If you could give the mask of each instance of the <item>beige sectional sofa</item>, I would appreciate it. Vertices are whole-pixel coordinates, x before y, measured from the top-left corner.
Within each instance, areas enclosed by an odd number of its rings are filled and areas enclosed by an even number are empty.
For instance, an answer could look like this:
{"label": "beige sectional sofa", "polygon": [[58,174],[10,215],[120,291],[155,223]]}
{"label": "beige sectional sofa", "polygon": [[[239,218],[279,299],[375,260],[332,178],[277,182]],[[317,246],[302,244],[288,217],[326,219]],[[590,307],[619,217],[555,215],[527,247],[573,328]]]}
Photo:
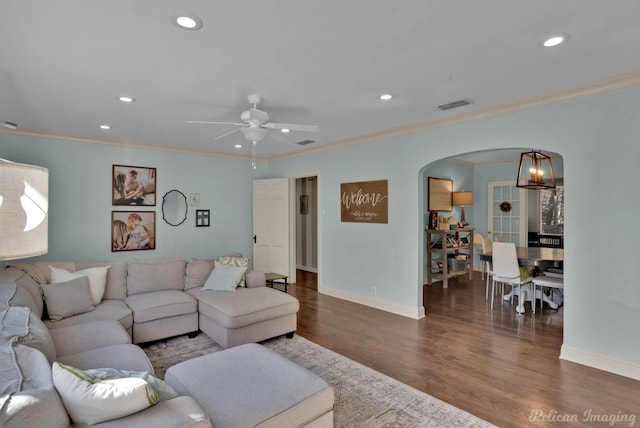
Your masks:
{"label": "beige sectional sofa", "polygon": [[[0,284],[0,312],[2,324],[0,346],[0,426],[67,426],[72,422],[53,384],[52,362],[82,370],[102,367],[153,374],[153,368],[145,354],[136,344],[202,330],[226,348],[295,332],[298,303],[292,296],[266,287],[264,274],[250,271],[246,273],[245,285],[232,292],[200,289],[215,266],[214,260],[171,258],[105,262],[101,263],[43,262],[11,265],[6,272],[11,280]],[[139,412],[103,422],[100,426],[147,426],[155,428],[169,426],[212,426],[207,409],[192,397],[183,395],[167,399]],[[79,276],[66,284],[91,282],[78,271],[107,270],[102,299],[97,302],[82,301],[82,293],[63,296],[50,295],[57,285],[52,283],[50,266]],[[249,391],[245,405],[251,406],[251,390],[260,387],[254,376],[247,374],[246,379],[239,377],[237,387]],[[313,410],[314,403],[299,395],[290,406],[297,409],[304,402]],[[12,327],[20,317],[28,321],[25,332]],[[331,419],[324,408],[323,426],[333,426],[326,421]],[[213,380],[204,389],[221,387]],[[61,302],[69,301],[69,307],[57,308]],[[48,320],[48,312],[62,319]],[[262,418],[269,420],[275,416],[265,412]],[[93,287],[87,300],[94,300]]]}

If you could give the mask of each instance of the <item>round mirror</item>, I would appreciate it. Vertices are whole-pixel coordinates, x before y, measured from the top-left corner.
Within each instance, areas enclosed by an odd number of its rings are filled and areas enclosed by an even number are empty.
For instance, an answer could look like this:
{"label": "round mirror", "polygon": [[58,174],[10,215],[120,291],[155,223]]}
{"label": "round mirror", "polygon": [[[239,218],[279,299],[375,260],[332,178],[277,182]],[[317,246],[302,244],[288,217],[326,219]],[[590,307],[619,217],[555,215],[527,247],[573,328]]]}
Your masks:
{"label": "round mirror", "polygon": [[166,223],[173,226],[177,226],[183,223],[187,217],[187,200],[185,195],[181,192],[174,189],[166,193],[163,198],[162,209],[163,218]]}

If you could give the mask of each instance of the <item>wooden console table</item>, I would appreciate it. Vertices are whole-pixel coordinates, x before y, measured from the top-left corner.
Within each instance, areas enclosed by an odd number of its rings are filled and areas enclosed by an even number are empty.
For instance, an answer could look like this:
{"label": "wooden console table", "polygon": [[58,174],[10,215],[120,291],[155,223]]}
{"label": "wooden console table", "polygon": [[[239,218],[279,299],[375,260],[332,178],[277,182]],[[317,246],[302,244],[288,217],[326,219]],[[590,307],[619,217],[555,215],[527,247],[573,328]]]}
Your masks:
{"label": "wooden console table", "polygon": [[[426,234],[427,266],[427,284],[430,285],[435,281],[442,280],[443,288],[448,288],[448,279],[466,274],[468,274],[470,280],[473,280],[473,240],[475,228],[460,228],[449,230],[427,229]],[[448,262],[448,254],[452,253],[456,255],[462,250],[463,253],[468,255],[466,269],[449,271]],[[438,260],[442,261],[442,268],[434,270],[433,262]],[[454,238],[458,246],[449,245],[448,238]],[[467,242],[462,243],[463,240]]]}

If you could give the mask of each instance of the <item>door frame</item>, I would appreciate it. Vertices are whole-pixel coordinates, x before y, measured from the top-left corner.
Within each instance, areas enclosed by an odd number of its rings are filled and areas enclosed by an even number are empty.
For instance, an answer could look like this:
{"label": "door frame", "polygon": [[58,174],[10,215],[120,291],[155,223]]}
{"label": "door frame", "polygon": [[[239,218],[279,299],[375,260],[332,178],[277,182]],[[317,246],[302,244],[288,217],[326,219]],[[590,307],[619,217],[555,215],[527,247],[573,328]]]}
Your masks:
{"label": "door frame", "polygon": [[317,228],[317,239],[316,246],[317,258],[318,292],[321,288],[322,254],[320,250],[322,237],[321,231],[322,223],[321,219],[324,214],[321,205],[321,176],[320,171],[311,171],[287,176],[289,183],[289,205],[290,217],[289,228],[290,251],[289,258],[289,280],[292,284],[296,282],[296,267],[297,269],[296,256],[297,245],[296,236],[296,212],[297,208],[296,191],[296,180],[301,178],[316,177],[317,183],[316,203],[318,215]]}

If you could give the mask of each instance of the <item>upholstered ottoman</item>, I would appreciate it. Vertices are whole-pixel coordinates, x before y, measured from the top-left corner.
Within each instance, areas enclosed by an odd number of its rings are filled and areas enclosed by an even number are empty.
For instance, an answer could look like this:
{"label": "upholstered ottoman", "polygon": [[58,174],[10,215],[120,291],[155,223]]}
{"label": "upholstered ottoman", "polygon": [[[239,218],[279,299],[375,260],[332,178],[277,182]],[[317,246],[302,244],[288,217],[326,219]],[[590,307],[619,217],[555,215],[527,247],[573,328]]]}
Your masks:
{"label": "upholstered ottoman", "polygon": [[214,427],[218,428],[255,427],[332,427],[334,397],[332,388],[323,380],[307,370],[259,344],[246,344],[183,362],[170,367],[165,374],[165,380],[181,395],[187,395],[195,398],[208,414]]}
{"label": "upholstered ottoman", "polygon": [[202,331],[223,347],[228,348],[242,344],[259,342],[271,338],[285,334],[293,334],[297,327],[297,313],[299,309],[299,303],[297,299],[285,293],[266,287],[247,288],[238,287],[235,292],[194,289],[187,290],[198,300],[199,327]]}

